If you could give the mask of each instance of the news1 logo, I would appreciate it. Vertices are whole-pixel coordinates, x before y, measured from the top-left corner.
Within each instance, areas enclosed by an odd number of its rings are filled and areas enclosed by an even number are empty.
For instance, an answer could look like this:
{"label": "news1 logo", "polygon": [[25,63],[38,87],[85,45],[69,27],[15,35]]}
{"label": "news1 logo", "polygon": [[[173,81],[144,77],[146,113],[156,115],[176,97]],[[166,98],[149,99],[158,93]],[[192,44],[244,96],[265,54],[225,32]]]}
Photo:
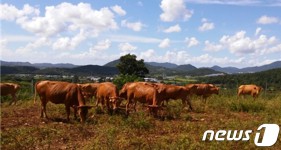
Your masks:
{"label": "news1 logo", "polygon": [[[225,141],[223,140],[232,141],[238,141],[240,140],[245,141],[249,141],[250,139],[250,134],[254,131],[250,130],[245,130],[247,131],[241,130],[227,130],[229,131],[223,130],[219,130],[216,132],[215,132],[212,130],[208,130],[204,132],[203,136],[202,141],[205,141],[209,134],[209,139],[211,142],[214,138],[217,141]],[[277,140],[279,133],[280,128],[279,127],[277,124],[263,124],[259,126],[255,135],[255,137],[254,142],[256,146],[271,146],[275,144]],[[260,130],[261,132],[264,128],[264,132],[262,137],[260,137],[261,135]]]}

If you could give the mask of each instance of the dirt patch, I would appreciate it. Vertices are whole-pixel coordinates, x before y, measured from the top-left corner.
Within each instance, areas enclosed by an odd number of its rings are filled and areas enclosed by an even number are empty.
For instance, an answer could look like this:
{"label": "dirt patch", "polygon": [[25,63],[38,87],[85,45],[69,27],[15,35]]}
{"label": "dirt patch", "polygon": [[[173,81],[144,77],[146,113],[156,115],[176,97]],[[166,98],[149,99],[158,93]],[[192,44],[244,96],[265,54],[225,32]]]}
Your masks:
{"label": "dirt patch", "polygon": [[41,121],[39,117],[39,107],[34,105],[35,106],[31,106],[28,108],[21,108],[18,106],[10,106],[2,107],[1,110],[1,130],[4,130],[10,128],[16,128],[20,126],[32,126],[40,124]]}

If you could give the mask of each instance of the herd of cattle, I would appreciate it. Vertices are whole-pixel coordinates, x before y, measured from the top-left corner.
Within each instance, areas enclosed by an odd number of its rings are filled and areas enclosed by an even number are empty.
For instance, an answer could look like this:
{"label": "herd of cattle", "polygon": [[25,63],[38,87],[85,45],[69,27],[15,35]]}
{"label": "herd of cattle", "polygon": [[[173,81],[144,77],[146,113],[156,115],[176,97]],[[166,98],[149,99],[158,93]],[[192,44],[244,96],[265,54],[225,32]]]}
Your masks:
{"label": "herd of cattle", "polygon": [[[46,104],[50,101],[55,104],[64,104],[67,112],[67,120],[69,120],[70,110],[71,106],[74,110],[74,117],[77,118],[76,114],[78,113],[81,122],[85,122],[88,111],[88,109],[94,107],[86,105],[86,100],[95,97],[97,106],[101,103],[102,108],[106,107],[108,111],[114,111],[120,108],[121,101],[126,100],[126,112],[128,116],[131,106],[136,112],[136,103],[139,102],[145,104],[153,112],[162,106],[167,105],[170,99],[176,100],[181,99],[183,106],[187,107],[192,110],[190,95],[194,94],[202,97],[205,102],[208,97],[213,94],[219,94],[219,88],[212,84],[188,84],[184,86],[170,85],[161,83],[139,82],[131,82],[124,85],[120,91],[118,91],[117,86],[110,82],[78,84],[58,81],[46,81],[38,81],[35,85],[35,89],[34,104],[36,99],[36,94],[39,95],[41,102],[41,117],[45,117],[48,118],[46,112]],[[16,92],[20,90],[20,85],[13,83],[1,83],[0,90],[1,88],[1,96],[12,95],[12,102],[9,104],[16,103]],[[241,85],[238,89],[238,96],[247,94],[252,95],[254,99],[258,96],[262,89],[261,87],[251,84],[253,85]]]}

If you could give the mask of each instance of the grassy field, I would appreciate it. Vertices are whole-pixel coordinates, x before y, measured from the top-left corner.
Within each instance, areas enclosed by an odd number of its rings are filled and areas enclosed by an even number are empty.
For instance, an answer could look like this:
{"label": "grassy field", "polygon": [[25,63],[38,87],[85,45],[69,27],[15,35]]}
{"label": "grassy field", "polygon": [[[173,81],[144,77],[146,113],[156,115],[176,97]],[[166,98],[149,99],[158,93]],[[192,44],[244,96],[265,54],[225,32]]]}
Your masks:
{"label": "grassy field", "polygon": [[[92,149],[216,149],[258,149],[254,143],[254,137],[257,129],[261,124],[268,123],[273,123],[281,125],[281,92],[263,94],[255,101],[250,97],[245,97],[245,99],[237,99],[235,90],[227,90],[221,91],[220,95],[214,95],[204,104],[200,98],[192,97],[192,102],[194,110],[191,112],[182,108],[181,101],[170,101],[168,107],[164,108],[160,113],[161,119],[152,117],[148,115],[144,108],[139,105],[136,112],[131,113],[127,118],[121,114],[109,115],[106,113],[100,113],[99,109],[91,109],[87,122],[83,126],[79,121],[74,119],[72,113],[70,122],[66,122],[66,115],[64,106],[47,103],[47,112],[50,118],[49,120],[40,118],[40,99],[33,105],[33,97],[29,90],[25,90],[20,93],[19,97],[20,101],[15,105],[8,105],[9,98],[1,98],[1,149],[83,149],[87,150]],[[216,131],[221,129],[228,130],[253,130],[249,141],[202,141],[203,133],[211,129]],[[266,147],[269,149],[281,149],[281,138],[280,133],[277,142],[271,147]],[[94,105],[93,101],[87,103]]]}

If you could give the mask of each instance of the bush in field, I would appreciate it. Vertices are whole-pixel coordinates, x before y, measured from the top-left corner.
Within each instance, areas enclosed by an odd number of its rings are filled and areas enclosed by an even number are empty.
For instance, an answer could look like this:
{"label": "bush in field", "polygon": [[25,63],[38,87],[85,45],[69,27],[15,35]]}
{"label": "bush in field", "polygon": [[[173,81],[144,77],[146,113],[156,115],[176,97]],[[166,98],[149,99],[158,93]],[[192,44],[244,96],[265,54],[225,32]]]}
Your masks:
{"label": "bush in field", "polygon": [[260,112],[264,110],[265,110],[266,106],[267,105],[263,102],[259,101],[250,101],[246,100],[248,101],[233,102],[232,101],[229,105],[230,110],[232,111],[236,111],[241,112],[239,111],[246,112]]}
{"label": "bush in field", "polygon": [[127,125],[133,128],[140,129],[145,129],[143,130],[149,129],[153,126],[152,119],[155,119],[153,118],[147,117],[147,116],[146,112],[139,112],[135,114],[132,114],[123,122]]}
{"label": "bush in field", "polygon": [[182,110],[182,106],[181,101],[177,100],[175,101],[176,100],[171,100],[168,105],[164,110],[165,113],[163,117],[167,117],[165,118],[169,120],[175,119],[179,119],[181,115]]}
{"label": "bush in field", "polygon": [[122,74],[118,75],[115,79],[114,77],[113,83],[118,87],[116,88],[121,89],[124,84],[128,82],[131,82],[142,81],[143,79],[135,75],[127,75]]}

